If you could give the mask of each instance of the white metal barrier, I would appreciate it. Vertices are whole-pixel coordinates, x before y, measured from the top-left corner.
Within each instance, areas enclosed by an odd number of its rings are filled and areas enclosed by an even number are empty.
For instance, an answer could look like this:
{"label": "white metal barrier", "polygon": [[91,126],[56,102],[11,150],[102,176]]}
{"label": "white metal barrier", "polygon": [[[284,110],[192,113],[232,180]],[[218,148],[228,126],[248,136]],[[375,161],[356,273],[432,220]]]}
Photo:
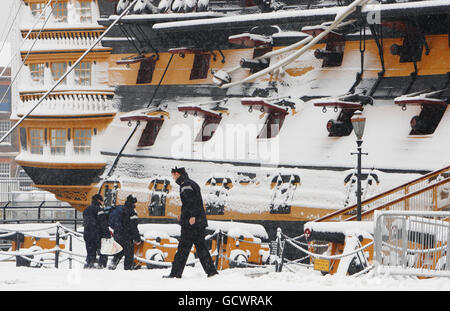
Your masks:
{"label": "white metal barrier", "polygon": [[376,273],[385,274],[397,274],[418,276],[425,277],[434,277],[439,276],[450,277],[450,264],[449,247],[448,242],[450,238],[450,212],[399,211],[375,211],[375,230],[374,263]]}

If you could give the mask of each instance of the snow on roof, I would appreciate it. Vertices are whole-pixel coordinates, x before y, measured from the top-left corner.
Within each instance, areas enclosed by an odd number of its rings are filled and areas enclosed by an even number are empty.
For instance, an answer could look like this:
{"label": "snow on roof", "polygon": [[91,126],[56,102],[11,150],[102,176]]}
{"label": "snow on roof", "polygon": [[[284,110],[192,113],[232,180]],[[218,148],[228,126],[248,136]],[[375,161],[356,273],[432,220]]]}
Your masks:
{"label": "snow on roof", "polygon": [[[139,21],[147,23],[152,22],[180,21],[201,19],[216,18],[226,16],[222,13],[216,12],[193,12],[191,13],[178,13],[156,14],[131,14],[124,16],[121,20],[121,22],[135,22]],[[107,20],[110,21],[114,21],[120,16],[116,15],[112,15],[105,19],[99,19],[99,22]]]}
{"label": "snow on roof", "polygon": [[153,26],[153,30],[167,30],[173,28],[182,29],[186,27],[211,25],[214,24],[220,24],[225,25],[229,23],[244,22],[256,22],[267,21],[273,24],[277,24],[281,19],[301,21],[301,17],[313,16],[321,14],[322,15],[328,15],[331,17],[341,10],[340,9],[334,8],[327,8],[323,9],[300,10],[280,11],[267,13],[235,15],[217,18],[212,20],[208,19],[202,19],[191,21],[183,21],[160,23]]}
{"label": "snow on roof", "polygon": [[[308,20],[321,20],[334,19],[334,16],[338,15],[346,9],[345,5],[344,7],[336,7],[302,10],[295,10],[279,11],[267,13],[237,15],[218,18],[212,20],[202,19],[191,21],[185,21],[161,23],[153,25],[153,29],[159,31],[177,31],[179,30],[186,31],[191,28],[202,26],[214,27],[214,26],[230,28],[235,27],[241,27],[248,23],[257,23],[284,24],[296,22],[304,22]],[[406,14],[405,10],[408,10],[407,14],[423,14],[427,12],[435,12],[438,10],[441,12],[450,11],[450,2],[446,0],[431,0],[427,1],[387,4],[367,4],[362,9],[362,14],[367,14],[373,12],[380,12],[382,17],[390,15],[402,15]]]}

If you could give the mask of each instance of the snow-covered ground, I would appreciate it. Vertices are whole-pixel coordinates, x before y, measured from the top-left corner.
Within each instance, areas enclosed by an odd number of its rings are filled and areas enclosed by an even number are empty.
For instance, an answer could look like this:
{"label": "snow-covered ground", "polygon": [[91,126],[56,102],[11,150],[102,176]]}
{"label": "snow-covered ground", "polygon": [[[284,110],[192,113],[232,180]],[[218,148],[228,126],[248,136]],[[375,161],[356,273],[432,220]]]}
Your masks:
{"label": "snow-covered ground", "polygon": [[163,279],[162,276],[169,273],[168,269],[125,271],[119,266],[116,271],[104,270],[83,270],[80,264],[74,264],[73,269],[61,268],[39,268],[15,267],[15,263],[0,263],[0,291],[206,291],[210,292],[219,291],[223,292],[234,291],[271,291],[275,292],[306,291],[444,291],[450,290],[450,279],[446,278],[418,279],[414,277],[377,275],[372,271],[365,275],[357,277],[340,277],[329,275],[323,276],[320,272],[301,267],[297,272],[284,271],[280,273],[274,272],[274,267],[260,268],[242,268],[220,271],[219,275],[212,278],[207,278],[199,264],[194,267],[186,267],[182,279]]}

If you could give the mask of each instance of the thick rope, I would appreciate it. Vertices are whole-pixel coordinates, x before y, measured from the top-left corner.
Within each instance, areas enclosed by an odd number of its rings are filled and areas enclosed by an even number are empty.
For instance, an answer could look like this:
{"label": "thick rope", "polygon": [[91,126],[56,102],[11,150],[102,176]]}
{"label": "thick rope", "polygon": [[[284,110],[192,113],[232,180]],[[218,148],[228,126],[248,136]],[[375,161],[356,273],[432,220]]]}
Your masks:
{"label": "thick rope", "polygon": [[78,236],[79,237],[83,237],[83,234],[72,230],[62,225],[60,225],[61,228],[66,231],[72,233],[72,235]]}
{"label": "thick rope", "polygon": [[111,25],[98,37],[95,41],[72,65],[53,85],[44,95],[40,97],[39,101],[26,113],[0,138],[0,142],[2,142],[36,109],[48,96],[75,68],[92,50],[106,35],[112,27],[114,27],[120,20],[131,8],[138,0],[133,0],[132,2],[117,19],[115,19]]}
{"label": "thick rope", "polygon": [[[27,232],[37,232],[51,229],[60,226],[59,223],[57,223],[51,226],[38,229],[22,229],[21,228],[20,233]],[[5,232],[17,232],[17,230],[8,229],[2,228],[0,228],[0,232],[4,231]]]}
{"label": "thick rope", "polygon": [[317,254],[310,252],[307,250],[299,246],[293,242],[289,239],[284,240],[296,248],[310,256],[315,258],[326,259],[340,259],[349,256],[353,255],[373,245],[374,243],[375,242],[371,242],[360,248],[348,253],[339,255],[333,255],[329,256]]}
{"label": "thick rope", "polygon": [[297,244],[306,246],[311,247],[319,248],[324,247],[328,247],[328,243],[326,244],[311,244],[298,241],[295,240],[302,238],[303,236],[304,238],[304,234],[295,238],[291,238],[286,235],[283,233],[281,233],[284,238],[286,239],[290,239],[291,241],[295,241]]}
{"label": "thick rope", "polygon": [[60,251],[62,250],[57,247],[55,247],[55,248],[38,251],[29,252],[23,251],[14,251],[6,252],[0,251],[0,255],[6,255],[21,256],[25,256],[38,255],[43,254],[52,253],[55,251]]}
{"label": "thick rope", "polygon": [[359,272],[358,272],[354,274],[350,276],[352,277],[359,277],[361,275],[366,273],[370,271],[374,268],[374,265],[371,265],[367,267]]}

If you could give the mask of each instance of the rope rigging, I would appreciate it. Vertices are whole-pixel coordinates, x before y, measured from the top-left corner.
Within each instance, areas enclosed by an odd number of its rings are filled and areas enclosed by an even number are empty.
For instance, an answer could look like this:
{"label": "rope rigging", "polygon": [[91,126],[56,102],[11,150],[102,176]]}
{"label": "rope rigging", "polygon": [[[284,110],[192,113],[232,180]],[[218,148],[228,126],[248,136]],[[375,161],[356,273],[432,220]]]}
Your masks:
{"label": "rope rigging", "polygon": [[4,141],[28,116],[39,106],[58,85],[67,77],[70,72],[72,72],[87,55],[106,35],[120,20],[131,8],[138,0],[134,0],[122,13],[119,17],[114,20],[113,22],[95,41],[80,57],[59,79],[59,80],[55,82],[53,86],[40,98],[38,102],[11,127],[3,136],[0,140],[0,143]]}
{"label": "rope rigging", "polygon": [[[105,180],[108,180],[112,175],[119,161],[122,154],[129,142],[136,132],[138,128],[140,125],[140,121],[137,121],[136,125],[131,133],[125,142],[122,146],[119,152],[113,162],[110,169],[107,174]],[[146,108],[148,109],[153,103],[153,101],[161,85],[170,65],[172,61],[174,54],[171,54],[171,55],[165,69],[157,86],[154,91],[150,100]],[[100,187],[99,192],[102,191]]]}
{"label": "rope rigging", "polygon": [[[2,103],[4,99],[13,85],[19,75],[19,74],[21,70],[25,64],[29,56],[35,45],[38,41],[41,34],[44,28],[51,16],[51,14],[56,6],[59,0],[56,0],[55,4],[53,5],[50,13],[45,20],[38,34],[34,40],[26,55],[15,75],[13,79],[10,84],[9,84],[7,89],[0,100]],[[27,34],[28,36],[31,32],[31,29]],[[50,4],[52,0],[48,2]],[[41,14],[45,12],[45,10],[41,13]],[[26,39],[24,39],[23,43],[24,43]]]}
{"label": "rope rigging", "polygon": [[[12,28],[23,5],[24,1],[20,1],[20,5],[9,28],[7,33],[3,41],[2,45],[0,49],[0,52],[4,50],[3,49],[8,38],[11,32]],[[2,73],[3,75],[3,72]]]}
{"label": "rope rigging", "polygon": [[[2,34],[1,32],[0,38],[1,43],[7,39],[7,36],[4,37],[7,27],[3,27]],[[5,26],[10,24],[10,19],[11,19],[13,15],[11,14],[12,15],[8,15],[8,18],[4,25],[6,25]],[[8,10],[9,12],[13,11],[13,8],[15,4],[15,2],[11,2],[11,4]],[[1,49],[0,51],[1,53]]]}
{"label": "rope rigging", "polygon": [[[295,44],[294,45],[298,47],[303,45],[303,47],[289,56],[266,68],[241,80],[235,82],[227,81],[223,81],[223,83],[218,85],[221,88],[228,88],[246,82],[252,81],[268,73],[271,73],[282,68],[283,68],[293,62],[307,51],[314,45],[324,38],[330,32],[338,27],[344,20],[346,18],[356,10],[358,6],[363,6],[370,0],[356,0],[347,7],[341,14],[337,15],[333,23],[330,25],[322,32],[315,37],[310,36]],[[232,69],[231,68],[231,72],[240,68],[236,67]]]}
{"label": "rope rigging", "polygon": [[[45,13],[49,5],[51,4],[52,0],[49,0],[39,16],[36,18],[35,22],[23,40],[18,50],[20,50],[33,31],[35,26],[39,23],[42,17]],[[16,58],[18,54],[19,53],[14,53],[14,54],[10,59],[7,65],[5,66],[0,74],[0,76],[1,78],[6,71],[6,70]]]}

